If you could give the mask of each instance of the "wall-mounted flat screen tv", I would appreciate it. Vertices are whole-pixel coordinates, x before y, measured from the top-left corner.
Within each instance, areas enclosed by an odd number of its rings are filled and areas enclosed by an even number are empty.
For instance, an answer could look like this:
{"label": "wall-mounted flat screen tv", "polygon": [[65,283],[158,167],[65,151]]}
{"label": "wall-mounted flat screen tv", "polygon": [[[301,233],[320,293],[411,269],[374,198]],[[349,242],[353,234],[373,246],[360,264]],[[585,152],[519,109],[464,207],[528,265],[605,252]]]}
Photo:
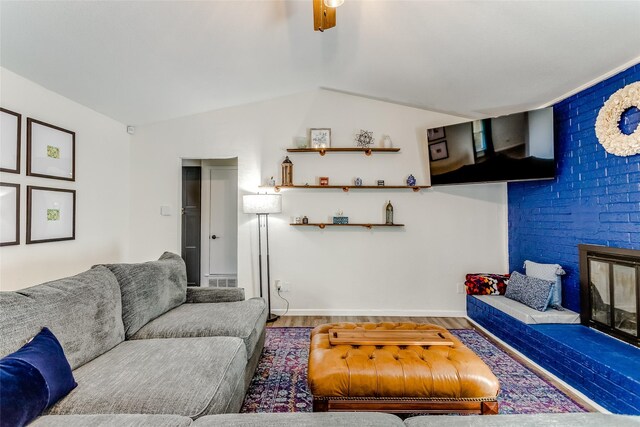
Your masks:
{"label": "wall-mounted flat screen tv", "polygon": [[554,139],[553,108],[542,109],[436,128],[428,129],[427,135],[431,180],[431,186],[442,185],[487,182],[550,179],[555,178]]}

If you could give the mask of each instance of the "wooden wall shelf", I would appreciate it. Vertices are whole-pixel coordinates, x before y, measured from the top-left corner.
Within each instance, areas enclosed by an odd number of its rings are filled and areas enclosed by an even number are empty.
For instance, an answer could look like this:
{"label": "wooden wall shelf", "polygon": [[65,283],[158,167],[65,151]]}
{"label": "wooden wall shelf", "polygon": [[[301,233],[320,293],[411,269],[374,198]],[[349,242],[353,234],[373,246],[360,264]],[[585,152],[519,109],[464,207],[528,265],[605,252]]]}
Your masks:
{"label": "wooden wall shelf", "polygon": [[326,227],[362,227],[370,229],[373,227],[404,227],[404,224],[396,224],[374,223],[354,223],[344,224],[322,223],[312,223],[304,224],[290,223],[291,226],[305,226],[317,227],[323,229]]}
{"label": "wooden wall shelf", "polygon": [[416,193],[422,189],[430,188],[430,186],[386,186],[366,186],[344,185],[303,185],[281,186],[273,186],[275,192],[278,192],[282,189],[341,189],[345,192],[347,192],[351,189],[374,189],[378,190],[391,189],[410,189]]}
{"label": "wooden wall shelf", "polygon": [[399,152],[401,148],[369,148],[347,147],[337,147],[335,148],[293,148],[287,149],[287,152],[294,153],[318,153],[322,156],[329,152],[361,152],[368,156],[375,152],[378,153],[392,153]]}

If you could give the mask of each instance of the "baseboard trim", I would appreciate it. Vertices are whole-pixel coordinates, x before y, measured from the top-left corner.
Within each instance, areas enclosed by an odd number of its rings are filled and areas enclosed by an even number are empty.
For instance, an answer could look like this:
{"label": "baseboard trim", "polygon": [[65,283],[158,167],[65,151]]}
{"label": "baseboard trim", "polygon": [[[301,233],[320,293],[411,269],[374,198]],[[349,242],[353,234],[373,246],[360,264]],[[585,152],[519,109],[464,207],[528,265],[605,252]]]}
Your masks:
{"label": "baseboard trim", "polygon": [[612,413],[606,409],[558,377],[544,368],[510,345],[498,337],[469,317],[467,316],[463,316],[471,323],[486,334],[506,348],[511,352],[524,359],[529,363],[537,368],[545,374],[564,386],[574,394],[579,397],[598,411],[602,413]]}
{"label": "baseboard trim", "polygon": [[[449,311],[443,310],[382,310],[360,309],[292,309],[287,312],[287,315],[308,316],[395,316],[418,317],[466,317],[466,312],[454,310]],[[285,309],[272,309],[272,312],[279,315],[284,315]]]}

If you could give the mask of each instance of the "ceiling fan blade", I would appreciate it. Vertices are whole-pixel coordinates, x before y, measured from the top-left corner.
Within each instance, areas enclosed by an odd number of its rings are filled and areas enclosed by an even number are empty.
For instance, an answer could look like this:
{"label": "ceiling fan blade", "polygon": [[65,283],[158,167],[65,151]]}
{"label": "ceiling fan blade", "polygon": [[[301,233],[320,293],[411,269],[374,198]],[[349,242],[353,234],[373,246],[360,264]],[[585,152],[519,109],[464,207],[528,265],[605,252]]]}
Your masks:
{"label": "ceiling fan blade", "polygon": [[326,7],[323,0],[313,0],[314,26],[314,30],[323,32],[326,28],[327,29],[335,27],[336,23],[336,8]]}

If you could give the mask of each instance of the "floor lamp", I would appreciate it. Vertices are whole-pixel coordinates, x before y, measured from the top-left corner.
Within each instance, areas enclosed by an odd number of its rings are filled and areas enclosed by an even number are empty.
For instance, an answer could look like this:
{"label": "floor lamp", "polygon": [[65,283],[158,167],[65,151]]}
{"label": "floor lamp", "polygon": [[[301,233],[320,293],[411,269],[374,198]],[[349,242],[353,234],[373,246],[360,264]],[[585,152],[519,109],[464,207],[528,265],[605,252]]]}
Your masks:
{"label": "floor lamp", "polygon": [[281,195],[271,194],[257,194],[255,195],[247,195],[243,196],[243,211],[247,214],[256,214],[258,217],[259,268],[260,298],[263,294],[262,253],[261,239],[263,218],[266,235],[266,264],[267,284],[268,288],[267,292],[268,312],[267,322],[273,322],[280,317],[271,313],[271,297],[270,274],[269,245],[268,222],[268,217],[270,213],[279,213],[282,211],[281,206]]}

